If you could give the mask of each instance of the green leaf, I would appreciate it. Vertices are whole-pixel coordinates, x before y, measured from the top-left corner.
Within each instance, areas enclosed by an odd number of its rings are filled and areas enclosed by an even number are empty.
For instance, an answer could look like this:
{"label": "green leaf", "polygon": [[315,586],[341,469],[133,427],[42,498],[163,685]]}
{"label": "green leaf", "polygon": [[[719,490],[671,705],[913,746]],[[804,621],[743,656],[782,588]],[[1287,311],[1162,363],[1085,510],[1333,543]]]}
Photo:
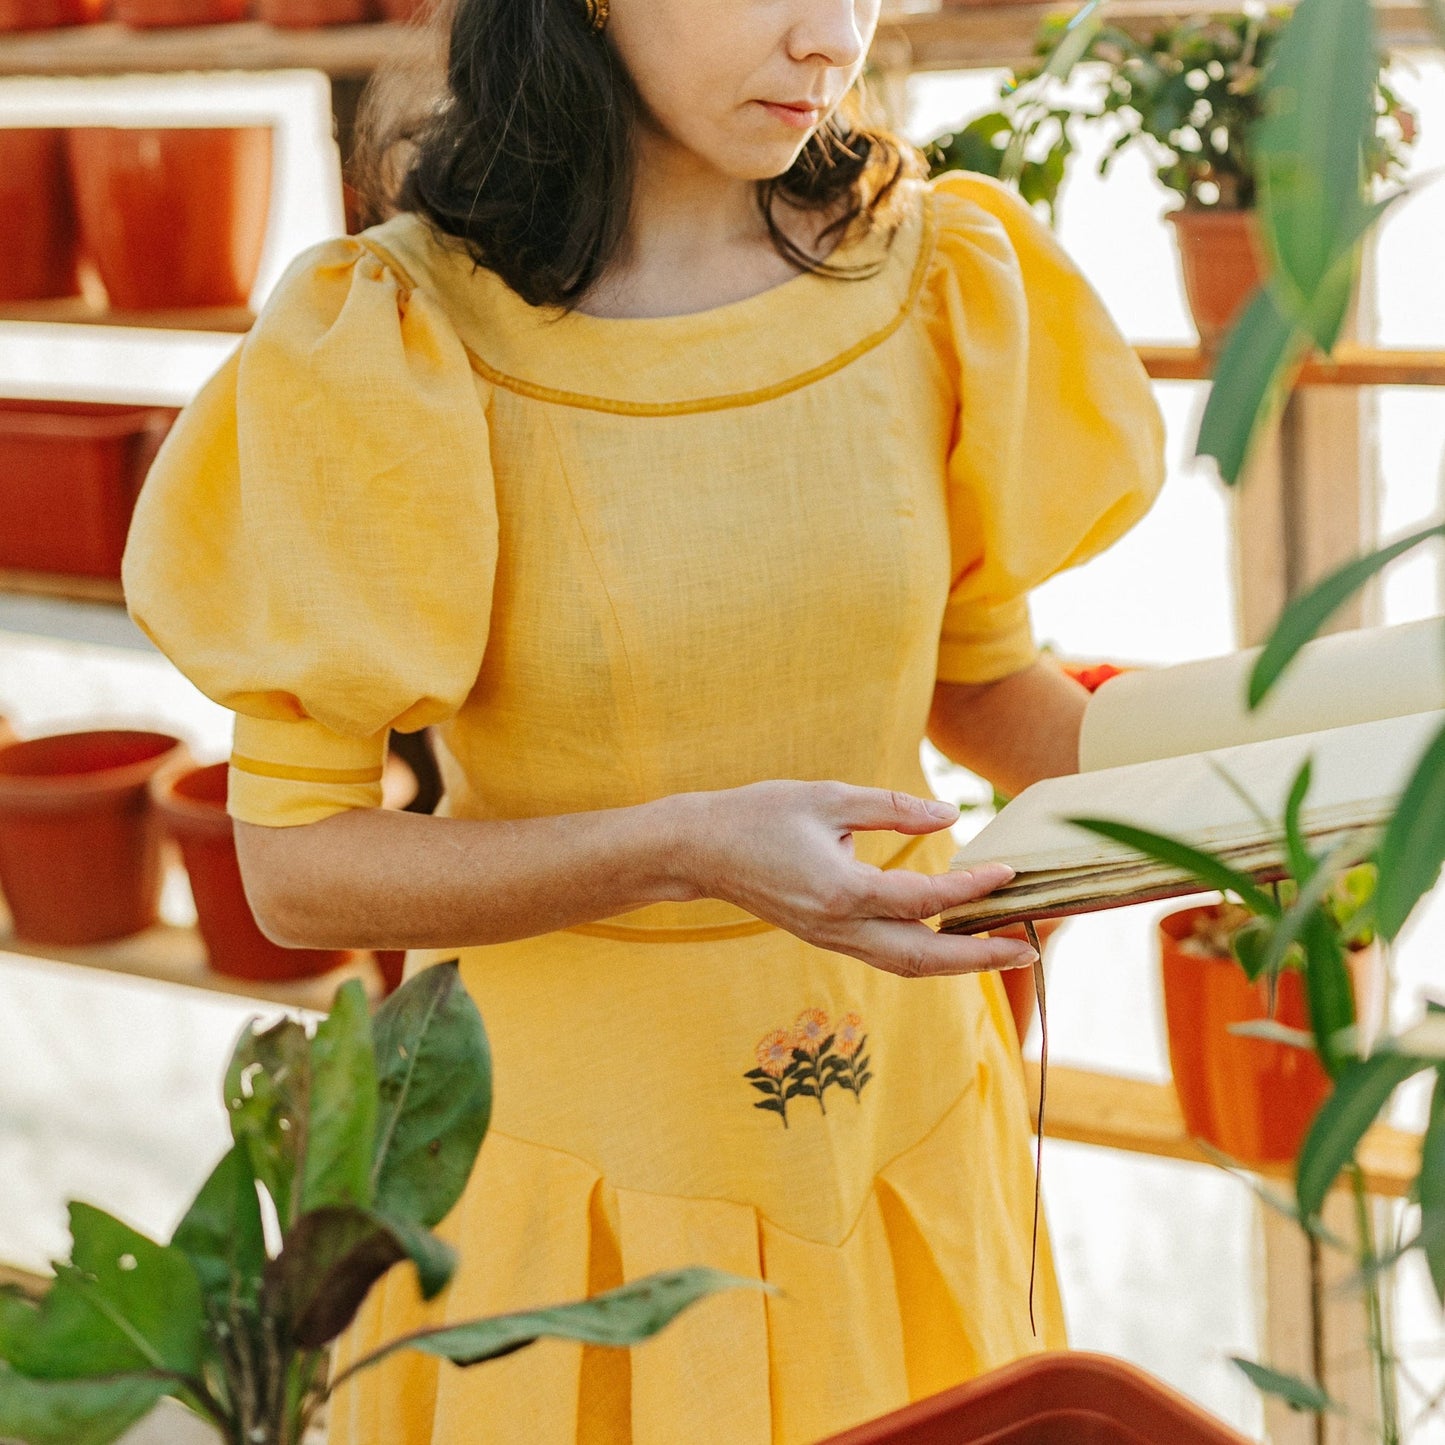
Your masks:
{"label": "green leaf", "polygon": [[1415,533],[1363,557],[1355,559],[1339,568],[1292,602],[1284,611],[1256,661],[1249,680],[1248,698],[1250,709],[1257,708],[1303,645],[1313,638],[1328,619],[1371,579],[1397,558],[1432,538],[1445,537],[1445,525],[1437,525]]}
{"label": "green leaf", "polygon": [[431,1227],[440,1222],[462,1194],[489,1124],[492,1097],[490,1052],[482,1019],[461,981],[456,960],[425,968],[390,996],[372,1021],[381,1104],[372,1172],[374,1209],[387,1216]]}
{"label": "green leaf", "polygon": [[1252,917],[1239,927],[1231,940],[1231,950],[1250,982],[1256,981],[1265,971],[1274,929],[1272,921],[1266,918]]}
{"label": "green leaf", "polygon": [[304,1027],[294,1019],[283,1019],[257,1034],[249,1025],[238,1042],[224,1081],[224,1099],[234,1141],[246,1148],[254,1177],[267,1189],[284,1230],[294,1222],[300,1203],[299,1175],[305,1153],[310,1087],[310,1044]]}
{"label": "green leaf", "polygon": [[1290,1027],[1272,1019],[1255,1019],[1227,1025],[1227,1032],[1240,1037],[1254,1038],[1312,1052],[1316,1049],[1314,1035],[1309,1031]]}
{"label": "green leaf", "polygon": [[1306,759],[1292,783],[1285,810],[1285,836],[1291,874],[1301,886],[1308,883],[1315,869],[1315,862],[1306,845],[1301,826],[1301,813],[1312,780],[1312,759]]}
{"label": "green leaf", "polygon": [[693,1268],[657,1273],[584,1301],[538,1310],[505,1315],[416,1333],[393,1340],[358,1365],[370,1365],[400,1349],[417,1350],[464,1366],[481,1363],[517,1351],[543,1338],[567,1339],[597,1346],[621,1347],[635,1345],[653,1336],[686,1309],[712,1293],[734,1288],[767,1289],[763,1281],[734,1276],[709,1268]]}
{"label": "green leaf", "polygon": [[1445,729],[1441,729],[1421,757],[1386,828],[1376,855],[1379,870],[1375,903],[1375,925],[1386,940],[1395,939],[1421,897],[1433,887],[1445,857]]}
{"label": "green leaf", "polygon": [[1361,217],[1365,208],[1363,152],[1373,134],[1378,55],[1370,0],[1302,0],[1280,39],[1266,85],[1266,114],[1255,135],[1261,218],[1275,260],[1274,277],[1288,314],[1310,327],[1317,343],[1327,350],[1334,344],[1348,304],[1352,275],[1340,278],[1341,260],[1351,255],[1361,232]]}
{"label": "green leaf", "polygon": [[266,1267],[266,1296],[288,1321],[291,1338],[303,1349],[319,1349],[331,1341],[351,1322],[369,1290],[391,1267],[410,1256],[416,1263],[424,1297],[433,1298],[450,1280],[456,1261],[450,1248],[417,1225],[392,1220],[352,1206],[327,1206],[304,1214],[287,1234],[280,1254]]}
{"label": "green leaf", "polygon": [[108,1380],[34,1380],[18,1374],[0,1361],[0,1439],[21,1441],[28,1445],[110,1445],[149,1412],[170,1387],[166,1380],[145,1377]]}
{"label": "green leaf", "polygon": [[1282,311],[1269,288],[1261,289],[1232,329],[1216,367],[1197,442],[1196,455],[1215,457],[1222,479],[1232,486],[1240,480],[1249,454],[1263,426],[1278,408],[1284,378],[1303,354],[1307,343],[1301,328]]}
{"label": "green leaf", "polygon": [[1117,821],[1085,818],[1069,818],[1067,822],[1133,849],[1179,871],[1187,878],[1198,880],[1206,887],[1235,892],[1250,910],[1260,915],[1279,917],[1279,905],[1254,882],[1252,878],[1211,855],[1174,839]]}
{"label": "green leaf", "polygon": [[1298,1158],[1296,1191],[1301,1213],[1308,1217],[1318,1216],[1328,1192],[1341,1170],[1353,1157],[1362,1138],[1386,1104],[1397,1086],[1429,1064],[1420,1060],[1396,1054],[1380,1053],[1346,1064],[1335,1079],[1334,1088],[1313,1123]]}
{"label": "green leaf", "polygon": [[1316,910],[1301,929],[1301,939],[1306,952],[1305,982],[1311,1023],[1317,1054],[1332,1078],[1338,1079],[1349,1058],[1339,1041],[1342,1031],[1351,1030],[1356,1020],[1352,986],[1342,942],[1327,918]]}
{"label": "green leaf", "polygon": [[259,1297],[261,1279],[267,1259],[259,1197],[247,1149],[236,1143],[216,1166],[172,1236],[171,1246],[186,1256],[199,1279],[204,1296],[225,1313],[232,1302],[253,1306]]}
{"label": "green leaf", "polygon": [[1445,1073],[1437,1065],[1437,1076],[1432,1098],[1430,1114],[1423,1140],[1417,1190],[1421,1212],[1421,1239],[1431,1280],[1438,1298],[1445,1307]]}
{"label": "green leaf", "polygon": [[1232,1355],[1231,1362],[1246,1375],[1255,1386],[1263,1392],[1280,1399],[1292,1409],[1317,1413],[1342,1409],[1317,1383],[1264,1366]]}
{"label": "green leaf", "polygon": [[70,1218],[73,1240],[72,1263],[57,1265],[55,1281],[37,1304],[9,1295],[0,1300],[0,1356],[24,1374],[37,1379],[72,1379],[153,1371],[193,1376],[200,1363],[204,1322],[200,1284],[184,1253],[161,1245],[90,1205],[71,1203]]}
{"label": "green leaf", "polygon": [[379,1104],[377,1068],[365,991],[357,980],[348,980],[339,991],[330,1014],[319,1024],[310,1045],[310,1083],[307,1132],[300,1208],[303,1214],[329,1205],[366,1207],[370,1202]]}

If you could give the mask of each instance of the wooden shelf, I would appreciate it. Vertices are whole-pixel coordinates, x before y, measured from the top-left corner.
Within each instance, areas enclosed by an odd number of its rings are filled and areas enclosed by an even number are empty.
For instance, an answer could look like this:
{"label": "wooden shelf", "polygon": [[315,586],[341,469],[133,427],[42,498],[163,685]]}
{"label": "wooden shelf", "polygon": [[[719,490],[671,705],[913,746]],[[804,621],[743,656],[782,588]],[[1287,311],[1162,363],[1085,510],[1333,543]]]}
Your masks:
{"label": "wooden shelf", "polygon": [[[1294,384],[1299,387],[1330,386],[1445,386],[1445,351],[1382,350],[1359,346],[1340,345],[1332,357],[1312,358],[1301,367]],[[1136,349],[1150,376],[1157,380],[1188,381],[1208,380],[1212,370],[1212,359],[1196,348],[1140,345]]]}
{"label": "wooden shelf", "polygon": [[[1049,1069],[1045,1137],[1152,1156],[1208,1164],[1214,1162],[1186,1132],[1173,1086],[1053,1065]],[[1388,1126],[1377,1126],[1368,1133],[1358,1155],[1371,1193],[1383,1197],[1405,1197],[1419,1169],[1420,1137]],[[1037,1062],[1025,1062],[1032,1116],[1037,1117],[1039,1073]],[[1291,1168],[1282,1164],[1258,1171],[1270,1177],[1288,1179]]]}
{"label": "wooden shelf", "polygon": [[124,606],[123,588],[119,579],[100,578],[0,568],[0,593],[61,599],[71,601]]}
{"label": "wooden shelf", "polygon": [[425,33],[407,26],[384,23],[284,31],[259,22],[136,31],[115,22],[0,35],[0,75],[93,75],[228,70],[255,71],[303,68],[323,71],[334,79],[365,78],[384,61],[410,52],[423,57],[428,43]]}
{"label": "wooden shelf", "polygon": [[[968,4],[903,13],[885,10],[874,49],[875,60],[885,69],[923,71],[1022,66],[1034,59],[1034,43],[1040,24],[1050,16],[1077,10],[1077,4],[1028,3],[1024,4]],[[1167,24],[1201,13],[1200,0],[1112,0],[1107,11],[1107,21],[1136,35],[1147,35]],[[1407,0],[1377,0],[1376,9],[1385,43],[1393,48],[1420,48],[1438,45],[1425,5]],[[1243,8],[1226,0],[1207,8],[1217,13]]]}
{"label": "wooden shelf", "polygon": [[245,333],[254,324],[255,316],[245,307],[222,307],[136,312],[117,311],[95,305],[81,297],[48,300],[0,303],[0,322],[59,323],[131,328],[234,333]]}
{"label": "wooden shelf", "polygon": [[0,916],[0,952],[18,955],[232,995],[319,1012],[326,1012],[342,983],[358,977],[373,1000],[380,998],[382,981],[370,954],[359,954],[355,962],[316,978],[280,983],[263,983],[226,977],[209,968],[201,939],[194,929],[163,925],[115,942],[74,947],[31,943],[15,938],[4,918]]}

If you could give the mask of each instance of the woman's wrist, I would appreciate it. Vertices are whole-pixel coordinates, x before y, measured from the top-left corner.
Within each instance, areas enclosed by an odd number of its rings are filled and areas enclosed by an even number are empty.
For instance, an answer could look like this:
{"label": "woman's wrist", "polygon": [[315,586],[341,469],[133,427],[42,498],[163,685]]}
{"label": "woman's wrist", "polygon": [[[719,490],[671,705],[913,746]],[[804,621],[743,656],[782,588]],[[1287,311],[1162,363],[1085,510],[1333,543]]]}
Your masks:
{"label": "woman's wrist", "polygon": [[686,902],[712,896],[706,859],[710,830],[708,801],[712,794],[693,792],[670,795],[639,807],[644,835],[648,842],[644,857],[644,885],[649,893],[655,893],[657,901]]}

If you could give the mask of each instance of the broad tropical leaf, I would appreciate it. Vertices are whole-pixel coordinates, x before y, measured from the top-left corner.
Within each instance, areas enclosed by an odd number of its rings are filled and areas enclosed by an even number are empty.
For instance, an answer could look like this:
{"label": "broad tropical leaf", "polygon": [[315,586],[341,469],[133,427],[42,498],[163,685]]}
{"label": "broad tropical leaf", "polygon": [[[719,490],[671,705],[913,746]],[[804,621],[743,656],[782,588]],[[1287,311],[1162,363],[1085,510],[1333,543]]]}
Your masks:
{"label": "broad tropical leaf", "polygon": [[1338,1078],[1350,1057],[1339,1041],[1346,1030],[1352,1033],[1356,1019],[1353,991],[1342,942],[1330,922],[1321,912],[1314,911],[1301,930],[1301,940],[1306,952],[1305,985],[1317,1054],[1332,1078]]}
{"label": "broad tropical leaf", "polygon": [[1353,1157],[1362,1138],[1375,1121],[1397,1086],[1429,1064],[1408,1056],[1377,1052],[1368,1058],[1347,1063],[1335,1078],[1333,1091],[1315,1118],[1298,1158],[1296,1191],[1301,1213],[1308,1217],[1318,1216],[1328,1192],[1340,1172]]}
{"label": "broad tropical leaf", "polygon": [[1385,940],[1395,939],[1421,897],[1433,887],[1445,857],[1445,728],[1430,743],[1417,765],[1386,828],[1377,853],[1379,872],[1375,902],[1375,924]]}
{"label": "broad tropical leaf", "polygon": [[351,979],[338,992],[330,1014],[319,1023],[310,1046],[310,1086],[300,1209],[303,1214],[327,1206],[366,1206],[370,1203],[379,1101],[377,1072],[368,1007],[361,983]]}
{"label": "broad tropical leaf", "polygon": [[1264,1366],[1232,1355],[1231,1362],[1246,1375],[1255,1386],[1263,1392],[1280,1399],[1293,1409],[1314,1412],[1336,1411],[1341,1408],[1317,1383]]}
{"label": "broad tropical leaf", "polygon": [[1418,1186],[1419,1203],[1421,1208],[1421,1242],[1436,1295],[1445,1307],[1445,1071],[1437,1067],[1437,1077],[1432,1097],[1431,1110],[1423,1141]]}
{"label": "broad tropical leaf", "polygon": [[175,1231],[170,1245],[188,1258],[200,1282],[204,1295],[224,1312],[230,1300],[246,1306],[256,1303],[267,1258],[259,1197],[247,1149],[235,1143],[216,1166]]}
{"label": "broad tropical leaf", "polygon": [[544,1338],[567,1339],[593,1345],[621,1347],[640,1343],[660,1331],[681,1312],[709,1295],[730,1288],[767,1289],[761,1280],[741,1278],[708,1268],[693,1268],[657,1273],[584,1301],[543,1309],[499,1316],[433,1330],[421,1331],[394,1339],[338,1377],[333,1386],[358,1369],[374,1364],[397,1350],[410,1349],[445,1358],[459,1365],[471,1365],[504,1356]]}
{"label": "broad tropical leaf", "polygon": [[1067,822],[1128,847],[1197,879],[1204,887],[1235,892],[1251,911],[1277,919],[1281,911],[1274,899],[1257,885],[1252,878],[1211,855],[1174,839],[1117,821],[1085,818],[1069,818]]}
{"label": "broad tropical leaf", "polygon": [[71,1203],[70,1216],[73,1244],[71,1264],[57,1265],[55,1281],[37,1304],[7,1294],[0,1302],[0,1356],[24,1374],[37,1379],[73,1379],[151,1371],[193,1376],[200,1363],[204,1322],[200,1283],[184,1253],[158,1244],[89,1204]]}
{"label": "broad tropical leaf", "polygon": [[1248,698],[1250,709],[1258,707],[1303,645],[1314,637],[1327,620],[1365,584],[1394,560],[1431,539],[1445,536],[1445,525],[1437,525],[1415,533],[1363,557],[1355,559],[1339,568],[1288,605],[1257,659],[1249,681]]}
{"label": "broad tropical leaf", "polygon": [[283,1229],[292,1224],[300,1208],[300,1166],[305,1156],[310,1086],[310,1042],[302,1023],[284,1018],[257,1034],[249,1025],[236,1045],[224,1082],[224,1100],[234,1140],[247,1149],[253,1173],[270,1194]]}
{"label": "broad tropical leaf", "polygon": [[384,1216],[432,1227],[442,1219],[461,1195],[488,1127],[491,1108],[491,1065],[489,1048],[481,1017],[462,983],[456,961],[429,966],[397,990],[378,1011],[372,1023],[380,1101],[373,1172],[373,1207]]}
{"label": "broad tropical leaf", "polygon": [[26,1445],[110,1445],[150,1411],[157,1401],[169,1391],[168,1382],[151,1378],[123,1378],[112,1380],[34,1380],[18,1374],[0,1361],[0,1440],[22,1441]]}

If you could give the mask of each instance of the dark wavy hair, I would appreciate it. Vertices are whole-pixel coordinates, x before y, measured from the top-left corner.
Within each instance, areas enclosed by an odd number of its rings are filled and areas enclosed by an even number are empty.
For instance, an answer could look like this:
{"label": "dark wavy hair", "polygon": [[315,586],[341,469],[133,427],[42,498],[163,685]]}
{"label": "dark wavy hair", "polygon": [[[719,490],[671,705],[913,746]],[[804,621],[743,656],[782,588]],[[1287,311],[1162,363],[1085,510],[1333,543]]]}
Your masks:
{"label": "dark wavy hair", "polygon": [[[428,22],[437,40],[450,25],[444,77],[404,55],[377,77],[362,103],[354,174],[365,224],[401,211],[419,212],[532,305],[571,309],[612,261],[625,234],[631,195],[637,96],[614,50],[589,27],[584,0],[455,0],[443,0]],[[777,251],[800,270],[856,279],[877,269],[832,265],[824,258],[839,238],[890,224],[900,181],[923,168],[915,150],[863,121],[856,92],[813,134],[787,173],[758,183],[757,202]],[[780,205],[830,215],[815,256],[792,241],[777,218]]]}

